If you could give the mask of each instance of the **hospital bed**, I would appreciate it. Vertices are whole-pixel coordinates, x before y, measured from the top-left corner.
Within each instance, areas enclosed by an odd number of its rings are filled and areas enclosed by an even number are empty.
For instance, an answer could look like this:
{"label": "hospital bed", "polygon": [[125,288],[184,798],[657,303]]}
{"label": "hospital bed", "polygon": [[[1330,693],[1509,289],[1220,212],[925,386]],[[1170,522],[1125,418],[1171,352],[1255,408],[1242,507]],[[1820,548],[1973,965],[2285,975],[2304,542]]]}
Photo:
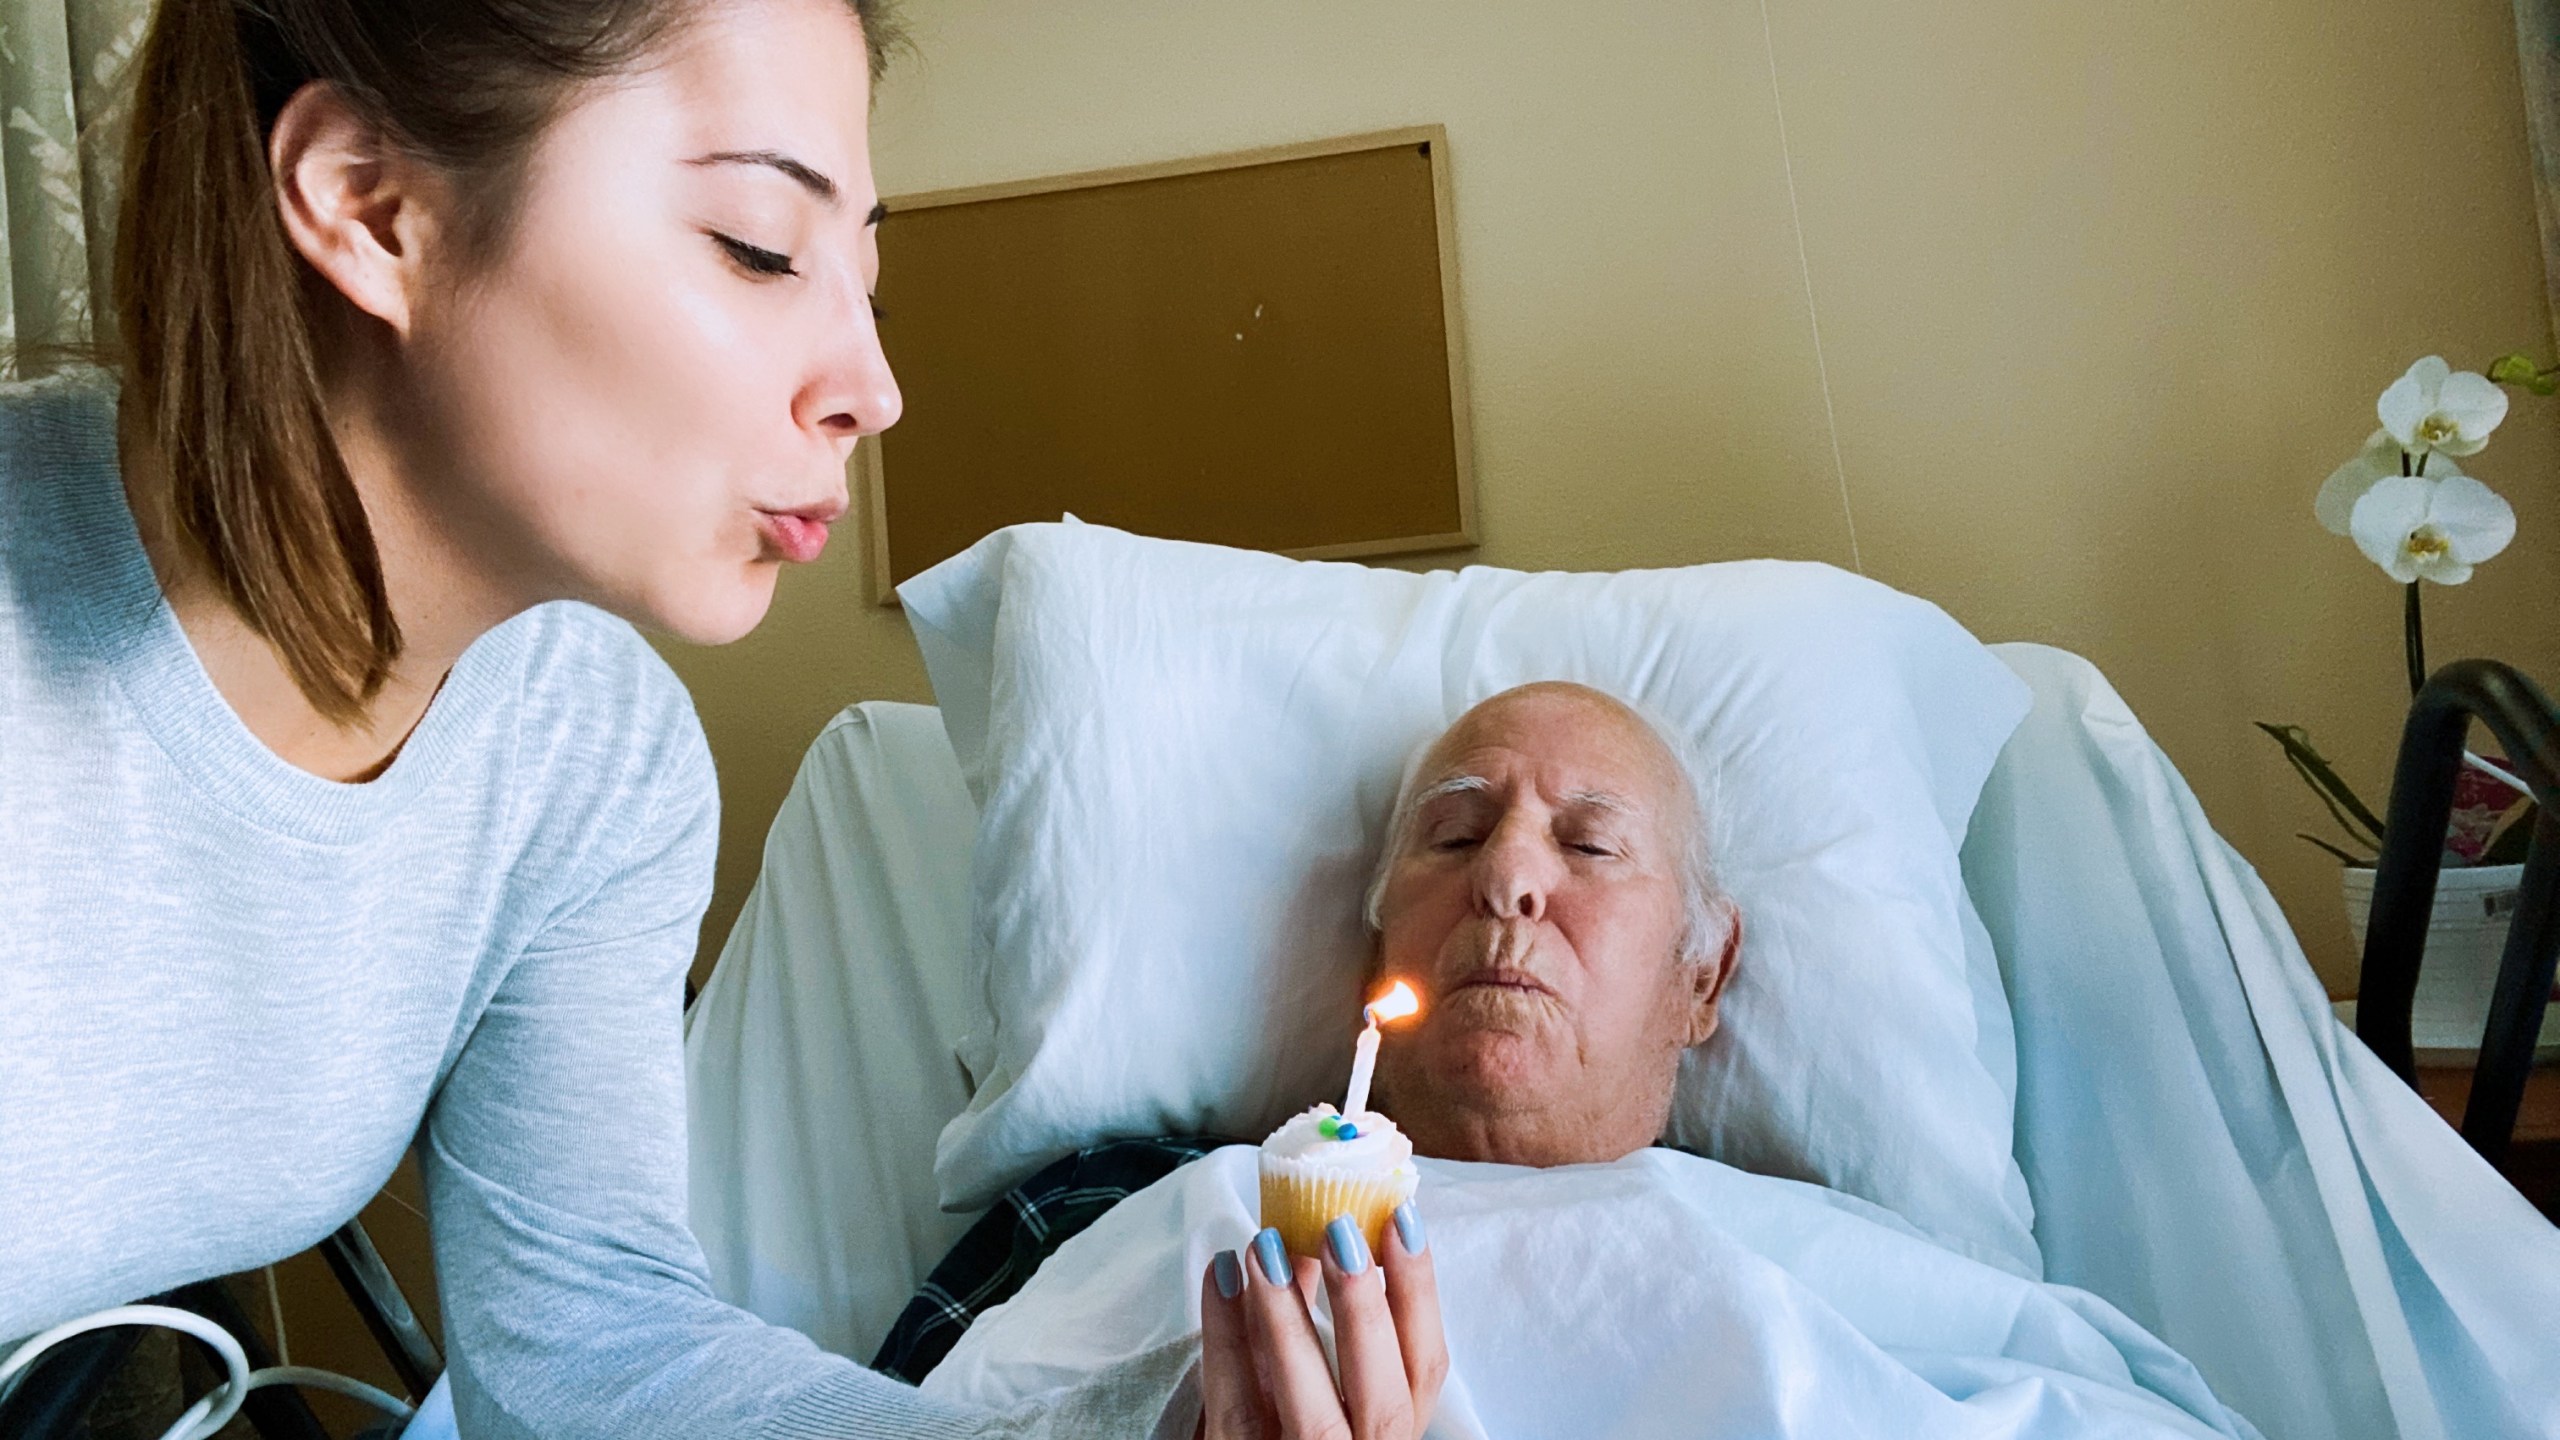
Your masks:
{"label": "hospital bed", "polygon": [[[1965,884],[1996,948],[2017,1044],[2016,1157],[2031,1194],[2047,1280],[2096,1293],[2195,1362],[2221,1398],[2275,1439],[2560,1434],[2560,1235],[2331,1014],[2327,998],[2263,883],[2213,831],[2173,768],[2094,666],[2045,646],[2002,645],[1994,653],[2032,689],[2033,707],[1993,769],[1961,851]],[[811,748],[767,841],[760,879],[688,1024],[693,1221],[723,1295],[840,1353],[867,1360],[915,1287],[975,1217],[939,1209],[933,1167],[938,1133],[969,1103],[973,1080],[955,1056],[984,1003],[967,981],[973,806],[941,719],[932,707],[866,702],[837,715]]]}

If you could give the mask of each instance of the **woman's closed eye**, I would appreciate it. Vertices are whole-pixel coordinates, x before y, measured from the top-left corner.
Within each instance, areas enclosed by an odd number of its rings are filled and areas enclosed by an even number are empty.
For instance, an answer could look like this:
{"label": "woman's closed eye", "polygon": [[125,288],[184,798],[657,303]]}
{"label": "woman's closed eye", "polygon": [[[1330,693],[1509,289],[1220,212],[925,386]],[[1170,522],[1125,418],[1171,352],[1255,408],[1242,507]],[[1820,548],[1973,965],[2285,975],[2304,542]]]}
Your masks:
{"label": "woman's closed eye", "polygon": [[709,235],[739,267],[758,277],[777,277],[795,276],[799,273],[794,267],[790,256],[763,248],[717,231],[709,231]]}
{"label": "woman's closed eye", "polygon": [[[799,274],[790,256],[762,248],[717,231],[708,231],[708,235],[726,252],[732,261],[757,279],[794,277]],[[865,300],[875,321],[886,317],[885,312],[874,297],[866,293]]]}

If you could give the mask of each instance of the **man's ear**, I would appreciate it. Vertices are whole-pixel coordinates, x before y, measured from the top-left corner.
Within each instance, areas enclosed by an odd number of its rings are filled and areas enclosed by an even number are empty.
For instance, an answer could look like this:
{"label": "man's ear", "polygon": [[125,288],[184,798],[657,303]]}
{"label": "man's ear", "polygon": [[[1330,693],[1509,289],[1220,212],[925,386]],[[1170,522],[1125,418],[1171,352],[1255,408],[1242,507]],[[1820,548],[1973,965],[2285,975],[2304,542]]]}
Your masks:
{"label": "man's ear", "polygon": [[354,307],[407,337],[424,272],[424,251],[434,231],[428,168],[392,146],[387,136],[363,118],[334,84],[316,82],[304,85],[284,105],[269,137],[269,160],[281,225],[292,248]]}
{"label": "man's ear", "polygon": [[1739,909],[1727,901],[1723,907],[1727,923],[1725,938],[1714,961],[1697,963],[1688,967],[1688,977],[1691,990],[1689,1024],[1684,1046],[1701,1045],[1714,1034],[1720,1022],[1718,1007],[1721,994],[1738,967],[1741,948],[1743,922]]}

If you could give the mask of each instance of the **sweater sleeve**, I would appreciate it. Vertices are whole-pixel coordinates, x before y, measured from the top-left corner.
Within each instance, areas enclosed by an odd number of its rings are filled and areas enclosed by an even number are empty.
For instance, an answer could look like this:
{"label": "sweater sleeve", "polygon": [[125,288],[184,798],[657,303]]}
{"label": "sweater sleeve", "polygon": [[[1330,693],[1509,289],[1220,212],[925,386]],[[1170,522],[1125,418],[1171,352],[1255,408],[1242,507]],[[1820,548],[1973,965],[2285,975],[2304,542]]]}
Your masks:
{"label": "sweater sleeve", "polygon": [[458,1421],[472,1440],[813,1437],[973,1437],[1015,1434],[1015,1424],[953,1410],[718,1300],[686,1218],[680,986],[707,899],[716,838],[717,792],[697,734],[617,862],[510,967],[427,1113],[421,1144]]}

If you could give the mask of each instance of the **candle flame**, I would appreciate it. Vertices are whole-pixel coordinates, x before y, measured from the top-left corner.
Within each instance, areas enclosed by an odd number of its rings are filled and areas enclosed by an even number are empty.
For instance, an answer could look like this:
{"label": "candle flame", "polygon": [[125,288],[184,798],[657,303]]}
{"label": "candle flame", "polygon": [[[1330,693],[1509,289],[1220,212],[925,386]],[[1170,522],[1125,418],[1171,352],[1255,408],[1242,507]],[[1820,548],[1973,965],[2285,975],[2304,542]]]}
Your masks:
{"label": "candle flame", "polygon": [[1409,984],[1399,979],[1365,1007],[1367,1017],[1374,1023],[1384,1023],[1408,1017],[1418,1013],[1420,1006],[1419,997]]}

